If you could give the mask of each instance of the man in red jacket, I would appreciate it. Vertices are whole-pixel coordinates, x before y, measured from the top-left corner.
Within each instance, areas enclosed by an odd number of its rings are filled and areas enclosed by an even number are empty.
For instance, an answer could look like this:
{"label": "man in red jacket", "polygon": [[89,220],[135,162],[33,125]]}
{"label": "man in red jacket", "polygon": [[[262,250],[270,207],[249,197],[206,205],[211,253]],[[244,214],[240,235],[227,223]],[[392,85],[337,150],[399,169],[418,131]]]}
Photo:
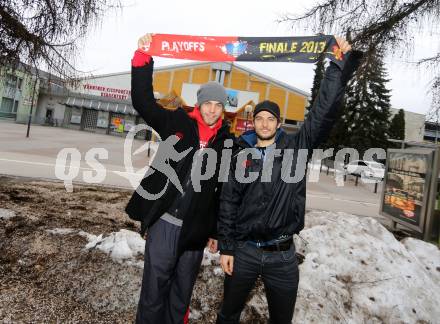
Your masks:
{"label": "man in red jacket", "polygon": [[[164,140],[175,134],[179,139],[173,148],[180,153],[187,151],[190,153],[178,157],[178,161],[169,161],[169,166],[175,170],[178,178],[170,184],[166,174],[157,169],[142,180],[140,186],[134,193],[125,209],[130,218],[140,221],[142,225],[142,234],[146,238],[144,272],[136,319],[136,323],[182,323],[187,312],[193,288],[201,263],[204,248],[208,242],[211,252],[217,252],[217,241],[211,238],[215,237],[220,184],[217,180],[221,154],[226,144],[232,145],[232,136],[229,131],[229,125],[221,119],[227,98],[225,88],[217,82],[209,82],[201,86],[197,93],[197,106],[190,114],[181,108],[173,111],[165,109],[158,104],[154,98],[152,82],[153,59],[141,50],[151,42],[151,36],[147,35],[139,39],[138,46],[132,61],[132,99],[133,105],[140,115]],[[200,181],[201,190],[195,190],[191,182],[191,170],[195,151],[208,147],[217,153],[216,172],[212,178]],[[166,186],[164,193],[159,199],[149,200],[142,196],[142,190],[152,193],[160,192]]]}

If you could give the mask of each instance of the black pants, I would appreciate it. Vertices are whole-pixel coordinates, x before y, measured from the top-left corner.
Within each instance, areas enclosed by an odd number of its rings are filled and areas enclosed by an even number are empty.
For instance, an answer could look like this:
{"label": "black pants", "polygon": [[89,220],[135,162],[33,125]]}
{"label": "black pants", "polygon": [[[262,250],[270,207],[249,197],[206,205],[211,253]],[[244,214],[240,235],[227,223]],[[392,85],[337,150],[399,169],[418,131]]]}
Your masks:
{"label": "black pants", "polygon": [[181,228],[175,225],[160,219],[148,230],[147,239],[145,249],[143,278],[140,298],[137,311],[136,324],[183,323],[183,319],[189,305],[194,284],[196,280],[203,256],[203,250],[197,251],[186,251],[180,256],[177,255],[177,247]]}
{"label": "black pants", "polygon": [[298,287],[299,277],[299,272],[296,258],[294,245],[287,251],[266,252],[248,243],[240,242],[235,252],[232,277],[226,274],[224,284],[224,299],[220,310],[217,317],[217,323],[239,323],[240,315],[244,307],[247,297],[254,286],[258,277],[261,276],[264,284],[269,310],[270,322],[280,324],[291,323],[295,305]]}

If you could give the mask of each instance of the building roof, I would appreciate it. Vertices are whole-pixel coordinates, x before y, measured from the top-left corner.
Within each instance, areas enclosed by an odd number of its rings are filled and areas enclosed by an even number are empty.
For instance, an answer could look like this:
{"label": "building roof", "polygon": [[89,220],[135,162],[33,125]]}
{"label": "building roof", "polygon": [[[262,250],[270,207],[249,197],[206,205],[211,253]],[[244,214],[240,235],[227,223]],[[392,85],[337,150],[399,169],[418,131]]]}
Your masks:
{"label": "building roof", "polygon": [[[298,94],[307,98],[310,98],[310,93],[290,85],[284,82],[275,79],[264,74],[240,65],[234,62],[224,64],[230,64],[230,65],[244,72],[249,74],[251,76],[255,76],[285,89],[289,91],[294,92]],[[171,65],[158,67],[154,68],[155,72],[169,71],[179,69],[191,68],[206,65],[210,65],[218,62],[214,62],[207,61],[205,62],[193,62],[181,64]],[[126,72],[121,72],[105,74],[87,77],[83,79],[93,79],[105,77],[117,76],[129,74],[132,72],[130,71],[124,71]]]}
{"label": "building roof", "polygon": [[[425,114],[421,113],[418,113],[410,111],[403,109],[401,110],[403,110],[405,114],[412,115],[414,116],[417,115],[425,117]],[[390,112],[394,114],[397,114],[401,108],[390,107]]]}
{"label": "building roof", "polygon": [[136,116],[138,115],[137,111],[134,109],[130,101],[126,100],[118,100],[111,98],[105,98],[98,96],[91,95],[87,95],[82,93],[77,93],[71,92],[64,102],[66,106],[82,108],[80,107],[97,110],[108,111],[117,113],[128,114]]}

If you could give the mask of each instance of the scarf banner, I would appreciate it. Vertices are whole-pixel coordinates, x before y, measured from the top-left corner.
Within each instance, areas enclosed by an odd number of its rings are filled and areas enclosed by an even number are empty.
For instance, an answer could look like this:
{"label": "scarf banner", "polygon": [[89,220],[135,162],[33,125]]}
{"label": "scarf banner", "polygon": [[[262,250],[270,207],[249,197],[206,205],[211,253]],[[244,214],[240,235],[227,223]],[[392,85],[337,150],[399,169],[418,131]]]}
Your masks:
{"label": "scarf banner", "polygon": [[152,42],[144,46],[143,51],[150,55],[170,58],[203,61],[220,61],[224,62],[237,61],[270,62],[284,62],[315,63],[322,53],[334,62],[338,64],[342,62],[344,56],[338,45],[334,36],[327,35],[296,37],[238,37],[208,36],[199,36],[164,34],[152,34]]}

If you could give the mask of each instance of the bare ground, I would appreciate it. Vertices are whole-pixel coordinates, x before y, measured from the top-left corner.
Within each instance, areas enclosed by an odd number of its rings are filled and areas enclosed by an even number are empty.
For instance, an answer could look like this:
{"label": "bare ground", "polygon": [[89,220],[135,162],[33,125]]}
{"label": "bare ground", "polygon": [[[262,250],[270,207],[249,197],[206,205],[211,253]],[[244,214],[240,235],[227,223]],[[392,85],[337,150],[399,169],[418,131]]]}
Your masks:
{"label": "bare ground", "polygon": [[[0,321],[4,323],[64,323],[68,322],[97,323],[122,323],[133,322],[141,283],[142,269],[132,266],[115,262],[102,252],[95,250],[87,251],[83,249],[87,242],[85,238],[74,233],[65,235],[54,235],[46,231],[56,228],[70,228],[85,231],[94,235],[107,234],[124,229],[136,231],[138,225],[130,220],[123,211],[132,191],[88,185],[75,185],[73,193],[67,193],[63,185],[57,182],[0,176],[0,208],[15,211],[15,217],[8,219],[0,219]],[[217,265],[202,266],[194,291],[191,307],[193,315],[192,323],[211,323],[215,321],[216,312],[220,304],[222,295],[222,275],[212,275]],[[261,312],[251,305],[245,307],[244,320],[248,323],[266,322],[267,318],[262,318]],[[249,298],[259,298],[263,289],[260,283]]]}

